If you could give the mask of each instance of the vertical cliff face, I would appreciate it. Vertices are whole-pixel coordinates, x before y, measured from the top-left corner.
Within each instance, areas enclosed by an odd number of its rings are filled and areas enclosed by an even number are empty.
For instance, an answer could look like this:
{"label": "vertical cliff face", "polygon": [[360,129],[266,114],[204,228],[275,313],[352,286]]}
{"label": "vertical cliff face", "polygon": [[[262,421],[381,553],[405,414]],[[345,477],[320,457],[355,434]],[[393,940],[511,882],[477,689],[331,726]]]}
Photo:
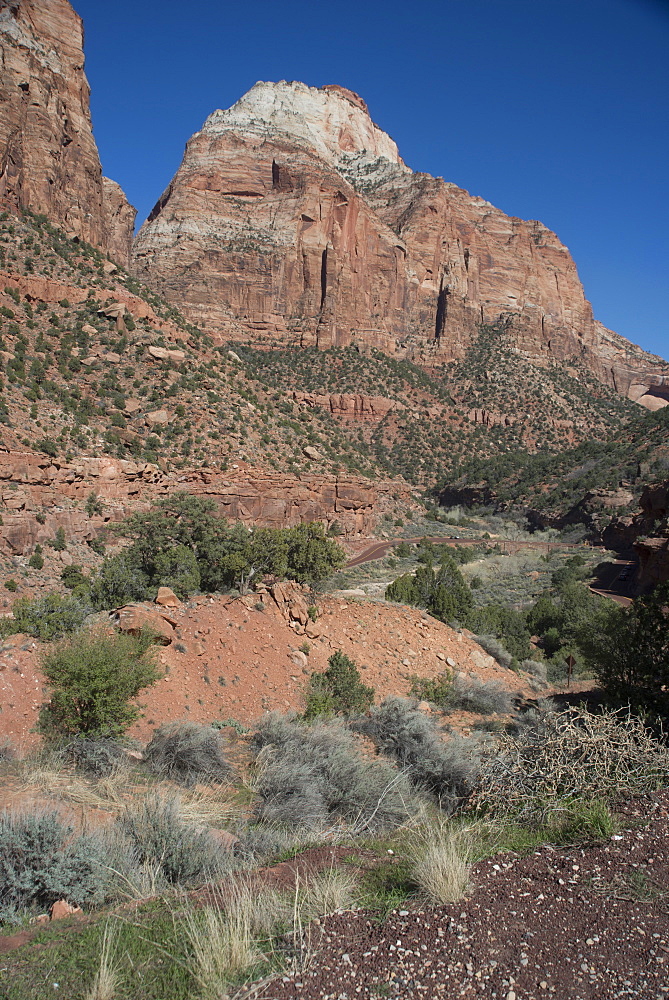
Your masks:
{"label": "vertical cliff face", "polygon": [[24,207],[46,215],[54,223],[109,252],[118,262],[127,263],[135,213],[118,186],[102,177],[98,151],[92,134],[89,105],[89,88],[84,71],[82,21],[66,0],[0,0],[0,204],[9,208]]}
{"label": "vertical cliff face", "polygon": [[133,254],[135,272],[220,337],[241,337],[326,346],[357,342],[421,357],[460,358],[477,333],[479,323],[506,318],[514,346],[536,358],[579,358],[601,379],[634,398],[644,397],[646,385],[666,386],[669,367],[595,322],[570,253],[557,237],[539,222],[510,218],[482,199],[440,179],[410,171],[401,159],[394,141],[372,122],[363,99],[339,86],[316,88],[285,82],[256,84],[232,109],[214,112],[189,142],[180,168],[138,235]]}

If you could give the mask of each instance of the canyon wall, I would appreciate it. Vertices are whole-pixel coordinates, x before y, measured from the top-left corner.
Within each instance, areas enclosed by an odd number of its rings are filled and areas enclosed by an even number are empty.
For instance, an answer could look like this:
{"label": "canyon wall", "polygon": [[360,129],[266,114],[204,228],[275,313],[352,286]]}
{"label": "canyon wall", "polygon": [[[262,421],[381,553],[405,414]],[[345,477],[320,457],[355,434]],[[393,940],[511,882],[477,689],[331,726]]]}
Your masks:
{"label": "canyon wall", "polygon": [[100,247],[121,264],[127,265],[136,213],[117,184],[102,177],[97,147],[92,133],[89,104],[89,87],[84,71],[82,21],[66,0],[0,0],[0,207],[12,209],[23,207],[47,216],[51,222],[63,227],[68,233]]}
{"label": "canyon wall", "polygon": [[542,223],[509,217],[483,200],[441,179],[412,171],[402,162],[394,141],[372,122],[363,99],[341,87],[314,88],[286,81],[257,84],[228,111],[215,111],[188,143],[182,164],[137,237],[133,252],[134,272],[218,338],[307,345],[374,347],[427,363],[462,358],[481,324],[507,320],[511,344],[534,359],[579,359],[602,381],[654,408],[669,402],[669,366],[596,323],[568,249]]}

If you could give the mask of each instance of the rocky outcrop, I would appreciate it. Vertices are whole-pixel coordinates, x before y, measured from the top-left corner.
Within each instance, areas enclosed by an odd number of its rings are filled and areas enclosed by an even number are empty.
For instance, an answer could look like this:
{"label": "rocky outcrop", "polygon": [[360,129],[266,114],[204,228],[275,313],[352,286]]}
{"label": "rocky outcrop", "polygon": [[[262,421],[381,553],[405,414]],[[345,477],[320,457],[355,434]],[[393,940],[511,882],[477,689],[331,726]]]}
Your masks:
{"label": "rocky outcrop", "polygon": [[639,592],[646,592],[657,584],[669,580],[669,482],[647,486],[641,497],[641,514],[634,521],[639,536],[633,544],[639,559],[639,568],[636,581]]}
{"label": "rocky outcrop", "polygon": [[292,391],[291,398],[299,405],[308,409],[319,408],[329,411],[335,417],[356,422],[377,423],[384,419],[391,410],[405,410],[405,405],[399,401],[380,396],[371,396],[363,394],[321,394],[296,391]]}
{"label": "rocky outcrop", "polygon": [[123,265],[127,264],[135,214],[118,185],[102,177],[97,147],[92,132],[89,105],[89,88],[84,69],[82,21],[66,0],[0,0],[0,205],[6,208],[24,207],[45,215],[69,233],[102,248]]}
{"label": "rocky outcrop", "polygon": [[[37,543],[45,543],[62,526],[68,538],[84,541],[95,539],[107,522],[118,521],[131,511],[176,490],[184,490],[195,495],[206,495],[215,501],[221,514],[231,520],[274,527],[290,527],[304,522],[319,521],[328,527],[337,524],[345,538],[371,534],[383,507],[395,503],[395,499],[411,502],[410,492],[397,482],[374,482],[353,476],[267,474],[255,469],[240,470],[232,474],[201,468],[178,472],[165,472],[153,465],[104,457],[61,462],[29,453],[0,452],[0,541],[7,551],[19,555],[28,555]],[[104,502],[104,516],[87,517],[83,507],[91,490]]]}
{"label": "rocky outcrop", "polygon": [[325,347],[352,344],[395,352],[422,362],[463,358],[482,322],[506,321],[509,344],[534,359],[580,359],[601,380],[646,405],[648,397],[669,399],[669,364],[636,348],[595,321],[568,249],[542,223],[509,217],[484,200],[438,178],[412,171],[402,162],[394,142],[372,122],[362,98],[340,87],[310,88],[300,83],[258,83],[228,111],[215,111],[188,143],[181,167],[139,233],[133,249],[134,272],[221,339],[237,338]]}
{"label": "rocky outcrop", "polygon": [[130,259],[136,214],[135,208],[130,205],[120,185],[109,178],[102,177],[104,230],[102,245],[112,259],[127,267]]}

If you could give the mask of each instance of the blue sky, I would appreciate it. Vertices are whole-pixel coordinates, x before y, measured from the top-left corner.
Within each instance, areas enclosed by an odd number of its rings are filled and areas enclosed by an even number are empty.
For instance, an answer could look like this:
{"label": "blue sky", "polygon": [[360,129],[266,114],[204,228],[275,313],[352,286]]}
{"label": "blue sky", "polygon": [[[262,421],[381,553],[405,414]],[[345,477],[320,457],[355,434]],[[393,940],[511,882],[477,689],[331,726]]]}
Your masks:
{"label": "blue sky", "polygon": [[364,0],[327,3],[317,0],[257,0],[253,3],[162,0],[72,0],[85,22],[86,70],[91,84],[93,124],[105,173],[121,184],[143,221],[179,165],[186,141],[213,109],[229,107],[258,80],[296,79],[314,86],[337,82],[362,94],[375,121],[393,136],[407,165],[454,182],[515,216],[540,220],[555,231],[572,252],[597,319],[650,351],[669,357],[669,4],[656,0]]}

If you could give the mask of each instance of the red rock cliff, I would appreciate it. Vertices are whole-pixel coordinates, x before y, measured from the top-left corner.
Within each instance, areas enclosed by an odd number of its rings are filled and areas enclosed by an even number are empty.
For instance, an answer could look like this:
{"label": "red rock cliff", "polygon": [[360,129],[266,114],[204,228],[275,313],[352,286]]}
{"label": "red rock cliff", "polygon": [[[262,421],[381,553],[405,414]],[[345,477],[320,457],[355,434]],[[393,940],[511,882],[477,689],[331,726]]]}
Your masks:
{"label": "red rock cliff", "polygon": [[89,87],[84,71],[82,21],[66,0],[0,0],[0,206],[12,208],[25,207],[42,214],[68,231],[104,249],[119,262],[127,265],[135,214],[118,185],[102,177],[97,147],[92,133],[89,105]]}
{"label": "red rock cliff", "polygon": [[653,398],[669,402],[669,365],[633,346],[595,321],[571,256],[559,239],[539,222],[510,218],[487,202],[443,180],[409,170],[400,158],[394,141],[372,122],[363,99],[341,87],[309,88],[302,83],[258,83],[228,111],[215,111],[189,142],[179,170],[138,235],[133,252],[135,273],[185,310],[192,319],[222,337],[266,339],[325,347],[357,342],[422,358],[461,358],[480,324],[509,315],[515,346],[535,358],[581,358],[602,381],[645,403],[651,385]]}

